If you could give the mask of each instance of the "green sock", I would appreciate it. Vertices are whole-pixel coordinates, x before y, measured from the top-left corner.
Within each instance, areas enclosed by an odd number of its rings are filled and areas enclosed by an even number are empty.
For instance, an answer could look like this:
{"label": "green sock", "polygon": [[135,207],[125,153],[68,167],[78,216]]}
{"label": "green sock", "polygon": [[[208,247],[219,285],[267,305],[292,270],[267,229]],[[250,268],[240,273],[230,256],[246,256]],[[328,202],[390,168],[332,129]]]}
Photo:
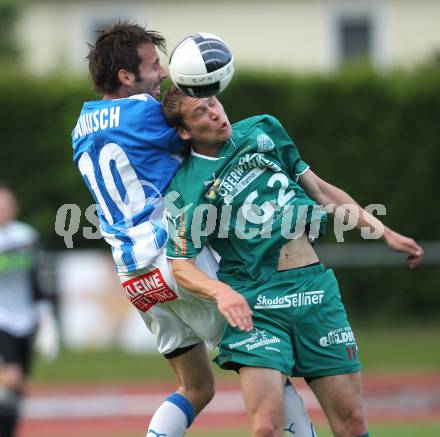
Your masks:
{"label": "green sock", "polygon": [[370,435],[371,434],[368,433],[364,434],[357,437],[370,437]]}

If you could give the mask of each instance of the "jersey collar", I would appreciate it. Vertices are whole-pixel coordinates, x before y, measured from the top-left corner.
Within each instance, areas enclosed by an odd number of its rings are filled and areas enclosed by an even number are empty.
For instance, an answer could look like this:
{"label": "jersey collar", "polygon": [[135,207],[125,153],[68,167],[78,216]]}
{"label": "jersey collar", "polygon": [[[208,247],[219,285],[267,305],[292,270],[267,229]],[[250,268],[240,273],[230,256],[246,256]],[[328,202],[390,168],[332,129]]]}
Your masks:
{"label": "jersey collar", "polygon": [[[191,147],[191,155],[198,158],[207,160],[214,161],[222,159],[226,159],[225,158],[224,156],[218,157],[213,157],[205,155],[198,153]],[[237,147],[234,141],[231,136],[228,141],[222,148],[223,149],[229,141],[231,142],[235,149],[237,149]]]}

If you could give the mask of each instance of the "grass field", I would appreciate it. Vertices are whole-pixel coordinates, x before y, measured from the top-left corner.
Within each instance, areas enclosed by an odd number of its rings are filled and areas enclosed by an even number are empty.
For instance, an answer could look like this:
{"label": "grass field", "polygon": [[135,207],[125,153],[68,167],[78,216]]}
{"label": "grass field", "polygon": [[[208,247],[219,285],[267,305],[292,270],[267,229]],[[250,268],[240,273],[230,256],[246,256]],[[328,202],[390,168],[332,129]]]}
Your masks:
{"label": "grass field", "polygon": [[[63,351],[56,362],[49,364],[37,359],[32,379],[34,383],[46,385],[71,384],[106,384],[122,382],[160,383],[166,381],[171,384],[174,378],[164,359],[156,354],[132,354],[118,350],[107,350],[105,351],[87,351],[81,352]],[[412,373],[440,373],[440,349],[437,342],[440,337],[440,327],[426,329],[356,329],[361,349],[361,357],[365,373],[403,374]],[[440,437],[440,422],[426,422],[370,423],[370,432],[372,437],[411,437],[415,436],[432,437]],[[202,429],[195,429],[187,433],[187,437],[240,437],[249,436],[249,432],[244,428],[236,429]],[[215,369],[217,380],[225,382],[237,381],[237,374]],[[139,434],[122,433],[108,433],[104,434],[80,434],[84,437],[140,437]],[[332,435],[327,425],[319,422],[317,429],[319,437],[328,437]],[[66,432],[65,437],[74,437]],[[33,437],[47,437],[38,435]]]}
{"label": "grass field", "polygon": [[[172,381],[174,377],[162,357],[156,354],[133,354],[118,350],[107,350],[103,351],[87,351],[81,352],[63,351],[56,362],[49,364],[37,359],[32,378],[33,381],[46,384],[54,384],[70,382],[92,382],[138,381],[141,375],[143,381]],[[360,356],[366,372],[440,372],[440,349],[438,345],[440,334],[440,327],[425,329],[391,329],[376,330],[357,328],[357,334],[360,345]],[[235,373],[218,370],[214,368],[219,379],[236,379]]]}
{"label": "grass field", "polygon": [[[439,437],[440,433],[440,423],[422,423],[418,424],[371,424],[369,429],[371,437],[432,437]],[[236,429],[224,429],[220,431],[210,430],[188,432],[185,436],[190,437],[250,437],[249,432],[245,429],[238,430]],[[107,433],[103,434],[81,434],[81,437],[142,437],[137,434],[120,434]],[[327,426],[318,426],[316,430],[319,437],[333,437]],[[75,437],[66,433],[65,437]],[[42,435],[34,437],[46,437]]]}
{"label": "grass field", "polygon": [[[440,423],[432,423],[430,424],[413,424],[408,425],[404,424],[380,425],[371,425],[369,430],[371,437],[414,437],[418,436],[429,437],[440,437]],[[220,432],[200,432],[187,433],[187,437],[206,437],[207,435],[210,437],[249,437],[250,435],[248,431],[244,430],[238,432],[235,430],[223,430]],[[319,437],[330,437],[333,435],[328,428],[321,426],[316,430]],[[120,437],[124,436],[116,436]]]}

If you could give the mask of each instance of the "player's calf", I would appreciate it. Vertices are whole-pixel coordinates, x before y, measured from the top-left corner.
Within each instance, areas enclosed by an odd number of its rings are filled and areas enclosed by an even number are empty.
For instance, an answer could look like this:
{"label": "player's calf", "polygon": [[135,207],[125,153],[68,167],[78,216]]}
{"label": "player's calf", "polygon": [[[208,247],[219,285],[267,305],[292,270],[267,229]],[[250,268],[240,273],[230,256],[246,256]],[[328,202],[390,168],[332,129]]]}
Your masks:
{"label": "player's calf", "polygon": [[4,387],[0,386],[0,433],[1,437],[13,437],[18,417],[19,406],[21,398],[20,394],[3,386]]}

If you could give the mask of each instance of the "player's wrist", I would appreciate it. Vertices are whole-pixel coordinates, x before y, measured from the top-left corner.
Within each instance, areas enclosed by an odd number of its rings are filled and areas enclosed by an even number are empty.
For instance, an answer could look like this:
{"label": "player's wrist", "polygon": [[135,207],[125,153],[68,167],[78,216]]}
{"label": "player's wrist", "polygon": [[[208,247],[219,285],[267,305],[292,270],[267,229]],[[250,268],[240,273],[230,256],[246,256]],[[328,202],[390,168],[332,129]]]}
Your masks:
{"label": "player's wrist", "polygon": [[384,226],[382,236],[383,241],[387,244],[393,232],[391,229],[386,226]]}
{"label": "player's wrist", "polygon": [[210,285],[209,283],[211,293],[213,298],[217,301],[218,301],[225,297],[233,291],[231,287],[230,287],[226,284],[220,281],[216,280],[210,280]]}

